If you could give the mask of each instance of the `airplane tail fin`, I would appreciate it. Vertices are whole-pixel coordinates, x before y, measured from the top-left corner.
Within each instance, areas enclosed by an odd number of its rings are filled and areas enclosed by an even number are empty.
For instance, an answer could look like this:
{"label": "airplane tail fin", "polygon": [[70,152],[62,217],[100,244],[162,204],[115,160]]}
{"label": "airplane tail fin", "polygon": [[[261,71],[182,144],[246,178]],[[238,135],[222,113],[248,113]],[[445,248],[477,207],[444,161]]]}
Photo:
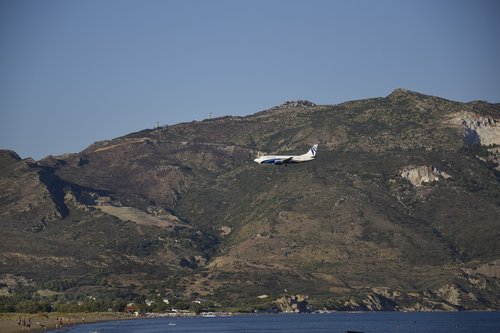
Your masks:
{"label": "airplane tail fin", "polygon": [[317,153],[318,144],[314,144],[311,148],[305,155],[308,157],[315,157]]}

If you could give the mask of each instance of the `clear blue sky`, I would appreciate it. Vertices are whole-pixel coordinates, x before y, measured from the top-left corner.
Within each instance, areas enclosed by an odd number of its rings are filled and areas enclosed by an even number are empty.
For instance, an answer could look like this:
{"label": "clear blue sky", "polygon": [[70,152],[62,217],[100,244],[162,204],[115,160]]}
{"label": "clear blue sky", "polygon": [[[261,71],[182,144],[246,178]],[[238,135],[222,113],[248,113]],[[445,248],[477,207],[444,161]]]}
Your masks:
{"label": "clear blue sky", "polygon": [[308,99],[319,104],[335,104],[348,100],[383,96],[400,87],[459,101],[484,100],[500,103],[500,1],[420,0],[411,1],[397,0],[324,0],[227,0],[128,1],[120,0],[32,0],[0,0],[0,148],[14,150],[24,158],[30,156],[39,159],[45,156],[79,151],[95,141],[109,139],[153,126],[158,122],[163,125],[208,118],[210,113],[214,116],[251,114],[292,99]]}

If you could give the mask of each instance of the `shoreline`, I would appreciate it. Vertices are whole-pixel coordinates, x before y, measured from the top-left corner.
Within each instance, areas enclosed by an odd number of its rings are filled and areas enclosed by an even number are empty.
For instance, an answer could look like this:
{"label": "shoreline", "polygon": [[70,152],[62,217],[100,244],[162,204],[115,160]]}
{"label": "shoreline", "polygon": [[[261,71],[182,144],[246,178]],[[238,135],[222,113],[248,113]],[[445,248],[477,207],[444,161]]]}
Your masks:
{"label": "shoreline", "polygon": [[[224,317],[236,315],[236,313],[222,312],[211,312],[202,314],[198,314],[191,312],[147,313],[141,317],[131,313],[117,312],[85,312],[83,313],[40,313],[36,314],[16,313],[0,313],[0,327],[2,333],[42,332],[51,331],[73,327],[77,325],[100,322],[124,320],[165,318],[198,317]],[[27,322],[30,320],[31,323],[30,328],[23,326],[22,320]],[[62,325],[59,324],[62,319]],[[21,320],[21,326],[19,323]]]}
{"label": "shoreline", "polygon": [[[41,313],[35,314],[13,313],[0,313],[0,327],[2,333],[42,332],[51,332],[58,329],[63,329],[73,327],[77,325],[100,322],[123,320],[146,319],[171,318],[204,317],[223,317],[243,315],[252,315],[273,314],[278,315],[282,314],[287,315],[300,315],[300,313],[289,312],[275,313],[257,313],[209,312],[201,314],[197,314],[193,312],[147,313],[141,317],[131,313],[115,312],[94,312],[86,313]],[[356,313],[381,313],[385,312],[404,313],[445,313],[470,312],[499,313],[500,311],[496,310],[469,310],[465,311],[412,311],[408,312],[396,311],[314,311],[309,314]],[[31,327],[29,328],[18,324],[20,318],[27,321],[31,318]],[[62,319],[62,326],[56,323],[56,319]]]}
{"label": "shoreline", "polygon": [[[14,313],[0,313],[0,325],[2,333],[42,332],[51,331],[58,329],[62,329],[88,323],[92,323],[104,321],[125,320],[130,320],[143,317],[137,317],[132,314],[112,312],[99,312],[95,313],[40,313],[36,314]],[[30,319],[31,324],[29,328],[27,326]],[[23,320],[27,324],[23,327]],[[21,319],[21,324],[19,324],[19,319]],[[62,326],[59,325],[62,321]]]}

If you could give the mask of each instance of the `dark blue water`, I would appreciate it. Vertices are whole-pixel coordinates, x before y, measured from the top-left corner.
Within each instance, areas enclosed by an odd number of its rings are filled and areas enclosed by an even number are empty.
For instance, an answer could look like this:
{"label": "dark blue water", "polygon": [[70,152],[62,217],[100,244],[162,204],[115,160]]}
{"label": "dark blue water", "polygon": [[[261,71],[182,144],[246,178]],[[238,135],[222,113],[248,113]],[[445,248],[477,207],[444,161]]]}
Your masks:
{"label": "dark blue water", "polygon": [[97,332],[101,333],[138,332],[150,333],[163,332],[258,332],[336,332],[343,333],[349,330],[370,333],[382,333],[395,332],[414,333],[418,332],[433,333],[453,332],[476,333],[500,333],[500,312],[443,312],[425,313],[372,312],[368,313],[337,313],[321,314],[241,315],[230,317],[223,317],[205,318],[201,317],[189,318],[165,318],[129,320],[86,324],[64,330],[64,332],[77,333],[84,333]]}

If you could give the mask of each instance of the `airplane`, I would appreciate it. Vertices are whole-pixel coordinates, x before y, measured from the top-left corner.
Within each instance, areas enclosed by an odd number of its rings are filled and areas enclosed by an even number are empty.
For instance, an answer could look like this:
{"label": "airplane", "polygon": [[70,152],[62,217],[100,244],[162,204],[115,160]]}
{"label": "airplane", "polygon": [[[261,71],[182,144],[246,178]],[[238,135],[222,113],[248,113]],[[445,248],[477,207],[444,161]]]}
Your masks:
{"label": "airplane", "polygon": [[279,165],[291,163],[297,163],[310,161],[315,159],[316,154],[318,145],[314,144],[308,152],[302,155],[288,155],[266,156],[262,156],[253,160],[260,164],[270,164]]}

